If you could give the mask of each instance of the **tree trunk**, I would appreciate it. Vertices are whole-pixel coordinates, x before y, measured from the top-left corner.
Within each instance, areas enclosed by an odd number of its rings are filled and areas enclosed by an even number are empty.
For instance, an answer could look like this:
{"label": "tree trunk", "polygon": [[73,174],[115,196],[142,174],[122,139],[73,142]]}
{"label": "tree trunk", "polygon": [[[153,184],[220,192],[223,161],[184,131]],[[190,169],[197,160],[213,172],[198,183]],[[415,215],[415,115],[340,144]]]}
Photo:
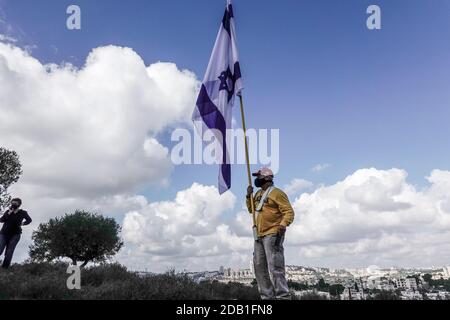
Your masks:
{"label": "tree trunk", "polygon": [[80,267],[83,268],[89,263],[89,260],[88,260],[84,262]]}
{"label": "tree trunk", "polygon": [[72,265],[76,266],[77,264],[77,260],[76,259],[72,259]]}

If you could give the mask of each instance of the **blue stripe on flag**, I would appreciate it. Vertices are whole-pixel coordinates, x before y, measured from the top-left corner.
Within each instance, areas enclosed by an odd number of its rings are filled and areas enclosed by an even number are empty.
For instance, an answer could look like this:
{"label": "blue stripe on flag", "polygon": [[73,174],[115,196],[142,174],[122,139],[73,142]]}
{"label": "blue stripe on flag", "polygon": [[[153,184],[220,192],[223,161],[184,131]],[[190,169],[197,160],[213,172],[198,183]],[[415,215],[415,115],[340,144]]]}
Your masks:
{"label": "blue stripe on flag", "polygon": [[209,129],[213,130],[217,130],[221,132],[222,136],[223,156],[221,167],[221,173],[223,180],[226,184],[226,187],[221,185],[219,186],[221,194],[225,192],[231,188],[231,166],[228,162],[227,152],[226,135],[226,122],[222,114],[217,107],[211,100],[206,89],[205,85],[202,85],[197,102],[197,106],[203,121]]}
{"label": "blue stripe on flag", "polygon": [[231,20],[234,16],[233,11],[231,3],[229,6],[228,4],[227,10],[226,10],[222,21],[224,29],[227,31],[231,38],[231,31],[230,27],[231,23]]}
{"label": "blue stripe on flag", "polygon": [[234,73],[233,78],[235,84],[236,82],[236,81],[242,77],[241,72],[240,66],[239,62],[236,62],[234,65]]}

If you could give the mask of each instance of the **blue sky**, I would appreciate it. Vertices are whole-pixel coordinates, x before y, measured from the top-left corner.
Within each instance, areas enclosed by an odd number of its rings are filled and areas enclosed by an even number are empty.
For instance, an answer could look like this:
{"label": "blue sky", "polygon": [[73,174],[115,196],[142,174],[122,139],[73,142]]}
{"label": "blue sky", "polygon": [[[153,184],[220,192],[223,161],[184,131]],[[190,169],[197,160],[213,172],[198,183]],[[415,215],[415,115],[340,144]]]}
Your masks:
{"label": "blue sky", "polygon": [[[334,183],[360,168],[373,167],[384,169],[397,167],[408,170],[410,182],[419,185],[425,184],[424,178],[434,168],[448,169],[450,154],[447,141],[450,131],[448,124],[450,93],[449,89],[450,45],[450,3],[444,0],[426,1],[330,1],[249,1],[235,0],[234,4],[243,73],[246,87],[245,96],[249,126],[253,128],[279,128],[281,132],[281,165],[279,184],[286,184],[293,178],[303,178],[320,183]],[[66,10],[71,1],[41,0],[38,6],[27,1],[2,0],[1,4],[8,22],[20,31],[19,38],[23,45],[36,45],[32,55],[44,62],[70,62],[81,67],[90,51],[96,47],[111,44],[131,47],[149,64],[159,60],[175,62],[179,67],[191,70],[202,80],[226,1],[197,0],[193,1],[148,1],[134,0],[125,4],[121,1],[75,1],[82,8],[82,31],[70,31],[65,28]],[[148,192],[159,198],[190,185],[194,180],[207,184],[215,184],[217,168],[200,167],[177,167],[169,193],[152,188]],[[382,31],[369,31],[366,27],[366,8],[372,3],[382,8]],[[234,191],[239,194],[245,186],[245,172],[241,165],[233,169]],[[332,164],[329,169],[319,175],[310,169],[320,163]],[[168,136],[160,138],[168,144]]]}
{"label": "blue sky", "polygon": [[[446,0],[288,0],[276,1],[233,0],[241,64],[245,87],[244,96],[249,128],[281,129],[280,172],[276,182],[283,187],[297,177],[330,186],[361,169],[374,167],[381,170],[396,168],[404,169],[409,175],[407,181],[420,189],[428,185],[425,178],[434,169],[450,170],[450,151],[448,147],[450,108],[450,1]],[[22,0],[0,0],[0,34],[7,34],[18,40],[16,46],[32,48],[32,55],[44,63],[71,63],[81,68],[94,48],[110,45],[130,47],[149,65],[158,61],[175,62],[179,68],[191,70],[201,80],[206,69],[225,7],[225,0],[131,0],[126,2],[117,0],[76,1],[54,0],[26,1]],[[178,191],[187,189],[195,182],[208,186],[217,184],[217,166],[177,166],[166,189],[149,185],[141,192],[151,201],[172,200]],[[82,12],[82,31],[69,31],[66,27],[66,8],[71,4],[80,5]],[[367,7],[373,4],[380,5],[382,12],[382,30],[371,31],[366,28]],[[245,166],[233,166],[233,190],[234,195],[243,195],[246,188]],[[157,138],[164,145],[170,148],[170,128]],[[330,164],[323,172],[313,172],[312,168],[319,164]],[[436,199],[430,196],[430,206]],[[237,107],[234,116],[239,119]]]}

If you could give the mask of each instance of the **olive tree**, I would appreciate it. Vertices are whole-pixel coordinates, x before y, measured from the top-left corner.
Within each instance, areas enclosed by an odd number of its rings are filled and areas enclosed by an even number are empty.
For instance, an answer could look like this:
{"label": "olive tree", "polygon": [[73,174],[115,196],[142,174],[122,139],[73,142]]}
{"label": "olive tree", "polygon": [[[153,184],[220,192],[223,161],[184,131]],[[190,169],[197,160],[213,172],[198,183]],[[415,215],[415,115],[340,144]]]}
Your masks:
{"label": "olive tree", "polygon": [[22,173],[21,163],[20,163],[18,154],[14,151],[11,151],[0,147],[0,210],[4,209],[11,199],[10,195],[8,193],[8,188],[14,183],[18,181]]}
{"label": "olive tree", "polygon": [[33,261],[40,262],[46,261],[49,262],[64,258],[70,259],[75,266],[82,261],[81,267],[85,266],[90,262],[103,262],[109,259],[113,256],[122,248],[123,244],[120,238],[120,234],[121,228],[114,219],[104,217],[98,214],[78,210],[71,214],[66,214],[64,217],[51,219],[46,223],[39,224],[37,231],[33,232],[33,243],[30,247],[30,257]]}

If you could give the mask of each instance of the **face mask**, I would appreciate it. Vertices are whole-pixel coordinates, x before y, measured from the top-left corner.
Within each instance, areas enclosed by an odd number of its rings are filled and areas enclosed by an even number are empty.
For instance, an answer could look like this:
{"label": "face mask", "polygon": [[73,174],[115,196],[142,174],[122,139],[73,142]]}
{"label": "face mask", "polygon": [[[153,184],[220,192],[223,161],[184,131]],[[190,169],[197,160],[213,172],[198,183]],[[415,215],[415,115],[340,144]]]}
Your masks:
{"label": "face mask", "polygon": [[265,179],[261,179],[257,178],[256,180],[255,178],[255,185],[257,188],[261,188],[265,185],[267,181]]}

